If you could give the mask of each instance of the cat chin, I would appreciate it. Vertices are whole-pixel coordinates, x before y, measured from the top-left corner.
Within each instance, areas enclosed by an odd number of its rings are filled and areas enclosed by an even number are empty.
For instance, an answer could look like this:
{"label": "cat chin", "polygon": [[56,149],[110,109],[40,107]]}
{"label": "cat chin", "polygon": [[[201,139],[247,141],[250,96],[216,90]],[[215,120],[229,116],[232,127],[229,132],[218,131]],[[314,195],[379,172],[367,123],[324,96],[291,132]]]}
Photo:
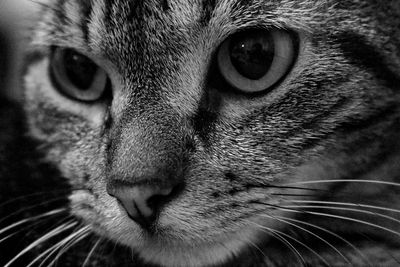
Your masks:
{"label": "cat chin", "polygon": [[[177,221],[166,215],[159,222],[158,226],[151,232],[144,230],[126,216],[121,216],[117,206],[112,206],[116,201],[108,201],[112,198],[104,198],[102,202],[89,191],[81,190],[73,193],[70,197],[71,210],[73,214],[91,226],[94,232],[115,242],[131,249],[145,262],[165,266],[219,266],[223,265],[230,266],[229,263],[234,261],[235,265],[247,251],[252,251],[252,256],[261,252],[256,244],[267,242],[271,236],[267,231],[268,227],[279,228],[274,219],[256,215],[252,218],[248,218],[247,222],[237,226],[237,228],[224,232],[220,229],[214,229],[214,232],[209,229],[203,233],[194,233],[192,229],[186,227],[182,228],[178,227]],[[104,206],[110,207],[106,213]]]}
{"label": "cat chin", "polygon": [[197,244],[188,244],[172,242],[149,242],[144,246],[139,247],[135,246],[132,248],[139,256],[143,262],[153,264],[164,266],[183,266],[187,267],[196,266],[221,266],[229,263],[238,258],[242,251],[246,249],[249,244],[243,240],[237,239],[232,239],[226,241]]}
{"label": "cat chin", "polygon": [[197,240],[187,236],[171,227],[159,230],[157,234],[149,234],[145,231],[136,229],[130,233],[109,234],[111,229],[107,231],[110,238],[121,245],[126,246],[136,253],[145,264],[150,264],[164,266],[239,266],[248,266],[245,264],[238,264],[242,262],[248,261],[250,256],[255,262],[257,254],[257,260],[264,260],[265,256],[256,244],[268,242],[270,235],[268,235],[257,227],[248,226],[236,231],[215,236],[207,240]]}
{"label": "cat chin", "polygon": [[142,231],[136,229],[129,234],[111,233],[109,229],[104,228],[104,225],[99,224],[95,225],[92,224],[92,230],[99,235],[107,237],[120,245],[127,247],[133,251],[137,255],[140,262],[139,266],[145,266],[152,265],[170,267],[221,266],[231,266],[230,263],[235,262],[235,267],[244,252],[254,247],[254,243],[250,241],[250,238],[245,238],[245,234],[237,235],[227,235],[222,238],[216,238],[218,241],[202,242],[198,242],[194,241],[191,243],[184,242],[171,236],[159,235],[154,235],[150,237]]}
{"label": "cat chin", "polygon": [[[251,250],[256,253],[260,252],[256,244],[267,241],[270,235],[264,230],[262,225],[267,226],[271,226],[273,220],[269,220],[264,217],[260,218],[256,217],[248,220],[249,224],[243,225],[237,229],[227,233],[221,233],[209,236],[180,231],[170,220],[163,220],[152,234],[142,229],[126,217],[122,216],[118,213],[105,213],[95,208],[100,205],[93,205],[96,201],[96,197],[88,191],[83,190],[81,191],[75,191],[70,197],[71,210],[74,215],[84,221],[91,226],[93,231],[100,235],[108,238],[119,244],[129,248],[136,252],[139,257],[145,262],[158,265],[167,266],[219,266],[228,264],[233,261],[237,262],[242,256],[245,251]],[[118,208],[110,209],[114,211]],[[111,202],[106,204],[111,205]]]}
{"label": "cat chin", "polygon": [[[170,233],[162,233],[150,236],[138,227],[132,227],[129,232],[119,233],[113,232],[109,225],[105,226],[94,213],[86,212],[85,216],[90,222],[92,229],[97,235],[104,236],[123,246],[130,248],[146,266],[149,264],[163,266],[167,267],[172,266],[176,267],[207,266],[231,266],[231,261],[237,263],[242,257],[243,252],[255,247],[255,244],[260,236],[267,237],[261,233],[245,230],[239,233],[226,234],[221,237],[215,237],[213,241],[190,242],[179,239],[179,234],[170,229]],[[98,222],[93,224],[96,218]],[[80,217],[84,214],[80,213]],[[184,239],[189,237],[181,237]],[[257,238],[250,238],[252,236]]]}

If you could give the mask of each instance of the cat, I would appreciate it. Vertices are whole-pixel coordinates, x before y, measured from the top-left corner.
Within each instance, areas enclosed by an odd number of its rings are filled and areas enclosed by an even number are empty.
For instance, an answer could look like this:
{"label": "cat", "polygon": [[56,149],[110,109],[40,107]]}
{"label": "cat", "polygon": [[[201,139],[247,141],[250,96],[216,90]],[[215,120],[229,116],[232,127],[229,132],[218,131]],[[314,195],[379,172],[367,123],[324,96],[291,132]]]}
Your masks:
{"label": "cat", "polygon": [[193,0],[189,1],[167,0],[54,0],[38,2],[42,7],[22,71],[24,100],[18,103],[2,100],[0,121],[3,125],[0,136],[0,215],[0,264],[7,266],[379,266],[398,266],[400,262],[400,71],[400,2],[371,0]]}

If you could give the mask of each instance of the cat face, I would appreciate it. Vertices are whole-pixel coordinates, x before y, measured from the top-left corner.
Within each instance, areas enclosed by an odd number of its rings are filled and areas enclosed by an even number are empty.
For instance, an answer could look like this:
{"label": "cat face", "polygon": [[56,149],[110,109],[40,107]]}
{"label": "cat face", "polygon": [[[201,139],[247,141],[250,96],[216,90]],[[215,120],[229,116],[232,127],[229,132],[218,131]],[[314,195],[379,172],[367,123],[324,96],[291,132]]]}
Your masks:
{"label": "cat face", "polygon": [[[398,85],[399,58],[394,36],[398,31],[398,15],[385,10],[399,8],[396,2],[354,1],[147,1],[66,0],[46,3],[33,39],[33,56],[25,76],[25,106],[31,136],[39,140],[48,160],[56,166],[73,187],[70,197],[71,213],[91,227],[94,232],[133,249],[147,262],[172,266],[209,265],[227,262],[247,251],[266,247],[274,237],[284,237],[292,226],[286,222],[303,214],[298,201],[326,199],[346,190],[358,197],[364,196],[364,189],[311,181],[351,179],[373,179],[377,171],[381,179],[392,180],[393,162],[389,160],[379,163],[374,170],[367,168],[390,149],[397,151],[395,124],[399,104]],[[343,221],[333,222],[332,218],[320,216],[313,221],[326,221],[332,229],[340,229]],[[275,252],[271,247],[263,256],[272,258]]]}

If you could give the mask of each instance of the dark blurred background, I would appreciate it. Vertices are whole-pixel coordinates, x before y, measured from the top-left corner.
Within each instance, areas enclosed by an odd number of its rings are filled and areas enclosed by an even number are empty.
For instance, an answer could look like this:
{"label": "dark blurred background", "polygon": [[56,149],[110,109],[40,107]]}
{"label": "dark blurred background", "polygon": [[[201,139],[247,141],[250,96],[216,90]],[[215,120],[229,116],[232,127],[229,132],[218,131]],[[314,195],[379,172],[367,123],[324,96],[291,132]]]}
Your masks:
{"label": "dark blurred background", "polygon": [[34,16],[38,6],[39,5],[32,0],[0,0],[0,95],[3,96],[18,100],[20,98],[19,71],[24,48],[29,40],[27,32],[28,27],[32,27],[32,19]]}

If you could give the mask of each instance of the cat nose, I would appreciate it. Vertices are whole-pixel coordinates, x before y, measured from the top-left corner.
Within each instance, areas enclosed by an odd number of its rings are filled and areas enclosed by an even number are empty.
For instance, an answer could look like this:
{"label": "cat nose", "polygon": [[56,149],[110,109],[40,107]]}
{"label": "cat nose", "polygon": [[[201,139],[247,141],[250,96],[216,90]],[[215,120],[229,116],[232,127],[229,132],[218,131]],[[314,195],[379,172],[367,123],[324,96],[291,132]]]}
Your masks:
{"label": "cat nose", "polygon": [[132,220],[133,220],[144,228],[148,228],[153,225],[157,217],[157,213],[161,207],[169,201],[178,189],[178,186],[159,187],[146,184],[137,185],[125,184],[114,184],[111,186],[107,186],[107,190],[108,194],[116,198]]}

